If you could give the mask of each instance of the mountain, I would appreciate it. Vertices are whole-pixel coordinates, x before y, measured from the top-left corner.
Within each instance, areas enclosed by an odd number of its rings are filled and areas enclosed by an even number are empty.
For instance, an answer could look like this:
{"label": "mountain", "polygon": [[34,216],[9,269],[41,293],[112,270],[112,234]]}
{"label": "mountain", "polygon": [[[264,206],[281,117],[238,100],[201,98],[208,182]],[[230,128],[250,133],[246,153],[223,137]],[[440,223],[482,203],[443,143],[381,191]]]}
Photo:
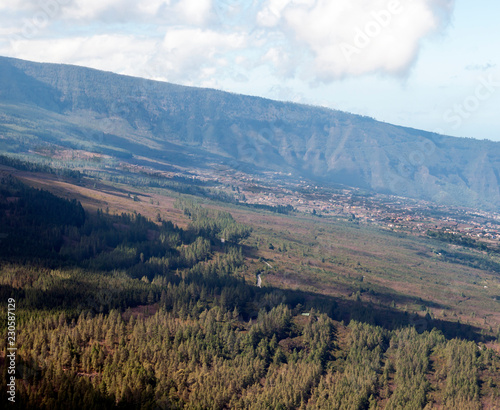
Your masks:
{"label": "mountain", "polygon": [[222,164],[255,172],[268,170],[287,172],[296,177],[305,177],[322,184],[341,184],[448,204],[498,209],[500,202],[500,143],[450,137],[379,122],[370,118],[324,108],[270,100],[207,89],[188,87],[120,75],[76,66],[36,63],[0,56],[0,150],[11,152],[26,152],[40,146],[52,145],[94,151],[154,166],[156,159],[186,166],[209,167]]}

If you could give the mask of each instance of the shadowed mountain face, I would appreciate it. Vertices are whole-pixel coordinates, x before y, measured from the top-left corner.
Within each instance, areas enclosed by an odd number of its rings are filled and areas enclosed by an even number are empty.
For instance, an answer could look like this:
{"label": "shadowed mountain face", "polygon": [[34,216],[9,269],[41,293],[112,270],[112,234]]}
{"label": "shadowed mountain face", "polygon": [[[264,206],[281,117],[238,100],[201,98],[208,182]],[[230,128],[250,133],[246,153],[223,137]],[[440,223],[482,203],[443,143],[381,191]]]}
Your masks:
{"label": "shadowed mountain face", "polygon": [[448,137],[379,122],[372,119],[323,108],[281,102],[205,89],[187,87],[130,77],[74,66],[35,63],[0,57],[0,150],[21,152],[46,144],[93,150],[124,158],[163,159],[177,164],[200,167],[223,163],[247,169],[281,171],[310,178],[320,183],[337,183],[444,203],[497,209],[500,204],[500,143]]}

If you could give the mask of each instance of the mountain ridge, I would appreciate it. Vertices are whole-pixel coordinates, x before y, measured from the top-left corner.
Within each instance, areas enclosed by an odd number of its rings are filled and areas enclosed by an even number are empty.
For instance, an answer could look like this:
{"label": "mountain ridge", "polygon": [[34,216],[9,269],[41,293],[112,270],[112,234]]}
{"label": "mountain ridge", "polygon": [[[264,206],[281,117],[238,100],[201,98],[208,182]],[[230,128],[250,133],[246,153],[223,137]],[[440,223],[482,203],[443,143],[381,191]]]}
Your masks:
{"label": "mountain ridge", "polygon": [[[219,163],[259,170],[281,171],[309,178],[320,183],[339,183],[380,192],[434,201],[438,203],[495,209],[500,206],[500,142],[445,136],[377,121],[371,118],[322,107],[286,102],[210,89],[184,86],[112,73],[83,67],[60,64],[37,63],[0,56],[0,131],[3,135],[2,149],[11,152],[22,152],[37,144],[53,144],[73,148],[80,147],[125,158],[142,157],[177,161],[189,166],[191,161],[201,167]],[[15,144],[16,140],[24,140],[24,145]]]}

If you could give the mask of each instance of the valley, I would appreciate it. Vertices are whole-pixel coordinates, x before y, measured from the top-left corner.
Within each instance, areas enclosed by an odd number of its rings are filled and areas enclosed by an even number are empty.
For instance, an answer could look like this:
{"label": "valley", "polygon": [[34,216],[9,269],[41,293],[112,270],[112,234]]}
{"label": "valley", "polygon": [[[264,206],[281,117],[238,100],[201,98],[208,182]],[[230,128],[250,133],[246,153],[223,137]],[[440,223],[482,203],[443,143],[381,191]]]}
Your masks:
{"label": "valley", "polygon": [[[10,307],[15,300],[16,322],[0,321],[0,329],[12,338],[0,340],[0,367],[15,369],[17,408],[154,409],[210,408],[217,409],[495,409],[500,399],[500,146],[497,142],[455,138],[392,125],[339,111],[135,78],[74,66],[35,63],[0,57],[0,296],[0,314],[11,318]],[[11,380],[3,370],[0,374],[3,387]],[[1,389],[0,400],[8,400],[9,391]]]}
{"label": "valley", "polygon": [[[17,301],[19,378],[18,397],[20,408],[53,408],[71,401],[87,408],[185,408],[191,406],[223,408],[305,407],[312,409],[354,407],[390,408],[412,404],[416,408],[495,408],[500,382],[500,280],[495,253],[449,243],[340,216],[330,218],[292,209],[286,214],[210,198],[212,186],[193,195],[187,178],[180,184],[178,174],[163,182],[171,188],[152,186],[143,173],[119,172],[129,183],[111,181],[116,175],[84,176],[90,169],[59,170],[15,159],[0,170],[2,185],[0,205],[18,219],[15,225],[2,217],[0,292]],[[18,208],[32,203],[36,224],[65,217],[71,226],[50,225],[34,234]],[[75,220],[75,210],[66,213],[65,207],[78,207],[80,202],[85,210],[85,223]],[[17,181],[68,198],[69,202],[18,185]],[[7,363],[5,354],[0,354],[0,365]]]}
{"label": "valley", "polygon": [[[459,220],[465,235],[468,226],[480,227],[481,231],[489,230],[496,215],[489,213],[467,215],[471,210],[448,209],[401,198],[379,197],[358,196],[355,189],[336,190],[331,213],[317,206],[326,195],[318,188],[307,191],[307,187],[271,185],[270,179],[249,179],[249,186],[241,177],[239,193],[249,197],[259,188],[255,201],[232,203],[207,197],[205,192],[188,197],[210,208],[231,212],[236,221],[252,226],[254,234],[243,242],[251,251],[244,270],[246,279],[252,283],[261,272],[264,286],[303,291],[358,302],[362,305],[396,309],[404,314],[424,316],[428,313],[437,320],[462,324],[494,333],[500,326],[500,258],[497,241],[488,237],[488,241],[475,237],[474,242],[459,244],[460,233],[451,234]],[[122,178],[126,178],[128,184],[112,182],[116,170],[107,178],[82,177],[79,181],[37,172],[25,172],[4,166],[3,173],[11,173],[30,185],[50,191],[60,196],[77,199],[90,211],[105,210],[111,214],[138,213],[152,220],[169,220],[184,228],[189,224],[175,204],[191,186],[179,184],[174,191],[146,183],[148,171],[121,165]],[[281,200],[279,192],[303,206],[278,212],[275,207],[292,204]],[[232,192],[238,186],[219,179],[216,192]],[[423,226],[454,237],[431,237]],[[361,216],[363,211],[375,213],[381,219],[373,220]],[[173,183],[182,175],[177,171],[164,179]],[[184,181],[198,183],[192,169]],[[91,170],[80,168],[82,175]],[[262,261],[271,262],[272,269]],[[294,195],[293,188],[302,190]],[[265,206],[261,210],[251,205]],[[149,178],[158,178],[156,173]]]}

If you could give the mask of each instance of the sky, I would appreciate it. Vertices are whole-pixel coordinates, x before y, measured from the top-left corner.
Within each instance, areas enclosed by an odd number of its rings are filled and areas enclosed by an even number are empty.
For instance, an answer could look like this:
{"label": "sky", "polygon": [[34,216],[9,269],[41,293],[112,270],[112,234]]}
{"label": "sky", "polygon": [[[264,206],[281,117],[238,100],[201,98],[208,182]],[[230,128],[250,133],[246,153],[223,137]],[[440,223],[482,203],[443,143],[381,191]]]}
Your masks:
{"label": "sky", "polygon": [[268,0],[0,0],[0,55],[35,61],[72,64],[185,85],[205,87],[268,98],[322,106],[372,117],[381,121],[455,136],[500,141],[500,24],[500,2],[490,0]]}

